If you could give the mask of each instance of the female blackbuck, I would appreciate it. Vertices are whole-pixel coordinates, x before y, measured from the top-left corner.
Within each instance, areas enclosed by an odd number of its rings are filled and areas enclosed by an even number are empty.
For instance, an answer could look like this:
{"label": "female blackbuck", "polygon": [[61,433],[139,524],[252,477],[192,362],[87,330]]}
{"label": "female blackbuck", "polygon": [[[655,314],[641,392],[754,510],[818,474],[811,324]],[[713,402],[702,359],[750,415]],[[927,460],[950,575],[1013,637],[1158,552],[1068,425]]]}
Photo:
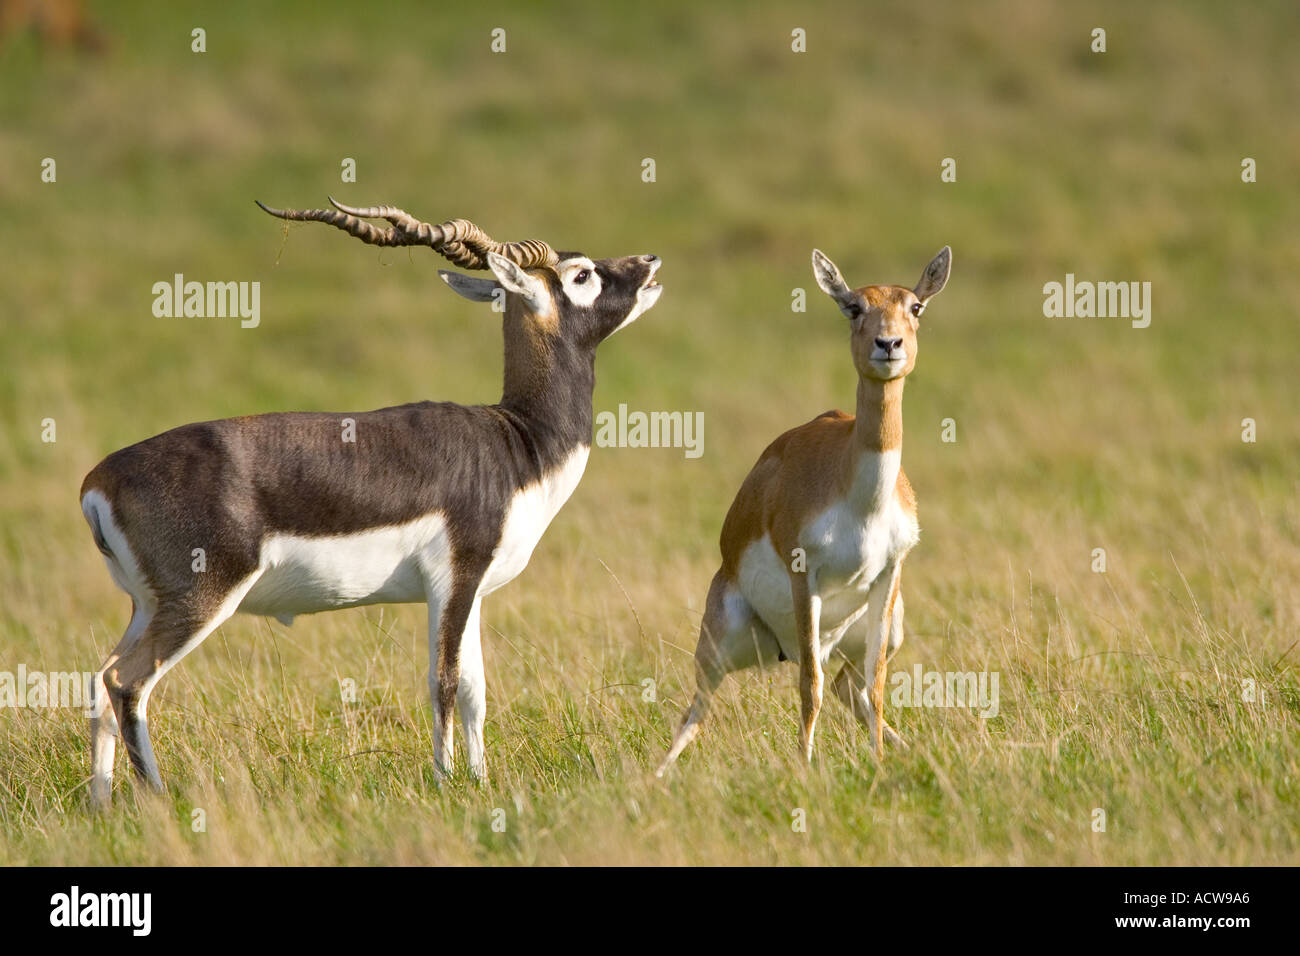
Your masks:
{"label": "female blackbuck", "polygon": [[[520,574],[545,529],[580,482],[593,436],[594,356],[599,343],[656,304],[662,288],[653,280],[661,261],[654,255],[595,260],[574,252],[558,254],[541,241],[499,244],[465,219],[430,226],[393,207],[350,208],[336,203],[334,210],[264,210],[283,219],[325,221],[374,246],[428,245],[461,268],[490,269],[495,279],[439,272],[451,289],[472,300],[504,305],[504,386],[500,404],[485,406],[424,402],[360,413],[276,413],[185,425],[113,453],[85,477],[81,507],[113,577],[134,602],[130,626],[98,674],[96,716],[92,718],[92,799],[101,806],[110,800],[115,738],[121,735],[136,773],[156,789],[162,786],[146,726],[146,703],[158,680],[235,611],[280,617],[379,603],[427,602],[436,773],[452,765],[452,706],[460,706],[470,770],[484,774],[485,685],[479,627],[481,600]],[[384,218],[392,225],[382,230],[362,218]]]}
{"label": "female blackbuck", "polygon": [[850,321],[850,347],[858,378],[856,418],[836,409],[785,433],[768,446],[746,478],[724,522],[721,535],[722,564],[708,592],[696,655],[697,693],[658,772],[661,776],[699,731],[715,691],[726,674],[758,664],[797,659],[801,702],[800,742],[806,759],[811,760],[815,724],[822,700],[823,670],[833,656],[843,661],[832,689],[870,731],[877,756],[883,757],[883,736],[902,742],[883,719],[886,654],[901,644],[903,619],[900,572],[903,559],[919,538],[915,496],[901,467],[903,384],[916,361],[918,320],[928,300],[942,290],[950,273],[951,251],[945,246],[925,269],[916,289],[876,285],[850,290],[836,266],[817,249],[812,256],[815,279]]}

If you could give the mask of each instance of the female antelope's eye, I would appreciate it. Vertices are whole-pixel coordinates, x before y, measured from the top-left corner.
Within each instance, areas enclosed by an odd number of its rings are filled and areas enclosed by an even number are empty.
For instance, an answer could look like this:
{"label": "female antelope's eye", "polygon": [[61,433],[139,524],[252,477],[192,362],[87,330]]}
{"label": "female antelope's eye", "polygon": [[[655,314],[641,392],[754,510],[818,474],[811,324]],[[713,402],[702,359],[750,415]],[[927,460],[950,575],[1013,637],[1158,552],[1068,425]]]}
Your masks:
{"label": "female antelope's eye", "polygon": [[590,274],[589,270],[583,269],[574,277],[574,283],[580,285],[585,283],[589,277]]}
{"label": "female antelope's eye", "polygon": [[911,311],[913,315],[919,317],[923,310],[924,306],[922,303],[918,302],[912,305]]}

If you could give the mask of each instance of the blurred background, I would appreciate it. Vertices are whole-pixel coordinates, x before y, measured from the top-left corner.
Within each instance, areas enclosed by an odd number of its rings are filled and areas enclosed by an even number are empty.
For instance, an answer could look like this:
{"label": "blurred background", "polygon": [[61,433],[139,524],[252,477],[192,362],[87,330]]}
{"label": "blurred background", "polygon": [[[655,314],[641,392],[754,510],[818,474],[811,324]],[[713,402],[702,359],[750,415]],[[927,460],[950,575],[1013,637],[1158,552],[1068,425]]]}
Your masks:
{"label": "blurred background", "polygon": [[[1188,778],[1269,818],[1296,798],[1294,645],[1300,612],[1297,406],[1300,12],[1294,3],[909,3],[584,4],[96,3],[72,6],[73,28],[51,26],[50,4],[4,3],[0,75],[0,668],[96,669],[129,617],[88,536],[76,501],[81,478],[107,452],[184,422],[274,410],[361,410],[429,398],[493,403],[501,392],[500,319],[445,289],[429,250],[376,250],[320,225],[283,227],[253,206],[395,203],[425,221],[471,217],[499,239],[538,238],[597,257],[652,252],[664,257],[660,305],[600,349],[595,409],[703,411],[704,456],[690,460],[678,449],[595,449],[584,480],[518,580],[484,607],[494,766],[536,745],[536,764],[495,783],[551,822],[546,836],[520,837],[504,860],[584,860],[576,836],[605,819],[608,860],[857,862],[872,847],[899,862],[1295,860],[1295,820],[1265,836],[1245,822],[1202,826],[1207,799]],[[771,438],[831,407],[854,408],[846,323],[810,280],[810,248],[826,250],[852,284],[912,284],[941,245],[953,247],[952,279],[922,320],[919,360],[905,392],[905,466],[920,500],[922,541],[906,565],[908,638],[894,665],[1003,671],[1003,717],[986,727],[913,710],[895,724],[941,756],[898,765],[892,809],[900,846],[851,814],[795,849],[758,838],[737,787],[761,804],[755,765],[792,759],[796,699],[786,674],[742,677],[689,766],[715,782],[716,812],[736,811],[729,838],[687,840],[688,820],[663,833],[613,812],[626,791],[566,816],[553,791],[636,777],[661,752],[690,687],[690,656],[726,510],[748,469]],[[231,621],[165,683],[153,706],[164,778],[245,761],[256,788],[291,789],[277,770],[260,777],[262,733],[212,729],[254,694],[270,722],[287,708],[285,748],[312,729],[285,694],[331,734],[335,675],[366,672],[368,700],[405,716],[366,731],[426,753],[424,609],[405,606],[300,619],[292,630],[254,618]],[[84,736],[79,721],[0,714],[10,858],[60,860],[60,840],[33,837],[31,823],[80,799]],[[1069,273],[1082,280],[1151,282],[1152,322],[1142,330],[1119,318],[1044,318],[1042,286]],[[259,328],[230,319],[155,318],[152,285],[173,277],[262,283]],[[1066,848],[1043,834],[1063,804],[1094,807],[1098,791],[1149,824],[1111,842]],[[282,845],[260,830],[218,852],[178,844],[166,860],[319,860],[311,843]],[[474,837],[469,804],[424,788],[469,842],[411,843],[411,859],[499,857]],[[1275,708],[1248,728],[1223,714],[1243,675],[1273,686]],[[1028,781],[1020,797],[972,817],[972,798],[1007,774]],[[820,746],[831,766],[849,749],[875,774],[853,727],[833,724]],[[415,759],[366,769],[379,793],[421,778]],[[1028,745],[971,771],[967,757],[998,733]],[[656,709],[602,690],[649,677],[661,688]],[[863,807],[859,786],[825,770],[825,800]],[[1243,733],[1234,759],[1206,764],[1207,745]],[[153,859],[147,847],[103,845],[100,859]],[[808,290],[807,312],[791,311],[793,289]],[[57,182],[41,182],[44,158],[57,160]],[[356,183],[340,181],[343,159],[356,160]],[[940,181],[944,158],[956,159],[956,182]],[[43,419],[57,422],[57,442],[41,442]],[[1243,158],[1255,160],[1258,182],[1242,182]]]}

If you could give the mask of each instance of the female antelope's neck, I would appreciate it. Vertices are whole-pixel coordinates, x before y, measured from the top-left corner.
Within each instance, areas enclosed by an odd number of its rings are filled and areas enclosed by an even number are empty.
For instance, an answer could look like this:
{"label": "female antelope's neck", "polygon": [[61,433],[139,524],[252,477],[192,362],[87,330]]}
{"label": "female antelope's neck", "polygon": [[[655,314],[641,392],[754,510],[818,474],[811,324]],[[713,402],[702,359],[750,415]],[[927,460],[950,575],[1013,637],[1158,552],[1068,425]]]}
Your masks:
{"label": "female antelope's neck", "polygon": [[903,378],[882,381],[860,377],[858,386],[856,416],[854,428],[854,448],[857,453],[868,451],[877,453],[901,449],[903,428],[901,407],[904,382]]}
{"label": "female antelope's neck", "polygon": [[903,380],[897,379],[886,382],[860,378],[852,440],[847,449],[843,479],[845,500],[855,510],[865,515],[879,512],[892,498],[901,466],[902,423],[901,408]]}

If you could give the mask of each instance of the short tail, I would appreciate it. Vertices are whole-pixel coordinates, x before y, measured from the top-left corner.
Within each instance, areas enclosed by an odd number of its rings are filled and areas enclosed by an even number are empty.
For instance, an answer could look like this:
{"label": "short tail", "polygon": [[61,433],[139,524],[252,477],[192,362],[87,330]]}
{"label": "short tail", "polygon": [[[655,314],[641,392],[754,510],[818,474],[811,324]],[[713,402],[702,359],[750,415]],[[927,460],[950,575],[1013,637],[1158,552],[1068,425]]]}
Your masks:
{"label": "short tail", "polygon": [[90,527],[94,541],[98,550],[110,559],[115,558],[104,535],[102,527],[102,521],[99,511],[91,501],[83,498],[83,513]]}

